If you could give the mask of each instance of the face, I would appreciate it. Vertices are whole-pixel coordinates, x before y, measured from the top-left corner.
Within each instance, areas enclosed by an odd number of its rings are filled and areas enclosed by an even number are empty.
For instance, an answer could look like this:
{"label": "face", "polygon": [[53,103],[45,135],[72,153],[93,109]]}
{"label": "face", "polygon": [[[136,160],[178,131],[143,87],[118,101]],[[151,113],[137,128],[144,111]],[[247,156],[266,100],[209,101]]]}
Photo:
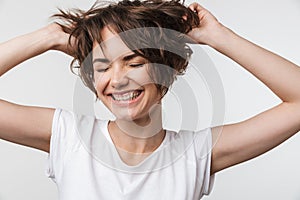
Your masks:
{"label": "face", "polygon": [[110,29],[106,27],[101,31],[101,35],[104,41],[99,45],[95,41],[93,51],[93,62],[95,87],[98,97],[111,112],[119,119],[138,122],[139,121],[148,121],[152,111],[160,102],[161,96],[159,91],[150,76],[148,70],[149,64],[145,58],[137,55],[127,47],[118,35],[113,33]]}

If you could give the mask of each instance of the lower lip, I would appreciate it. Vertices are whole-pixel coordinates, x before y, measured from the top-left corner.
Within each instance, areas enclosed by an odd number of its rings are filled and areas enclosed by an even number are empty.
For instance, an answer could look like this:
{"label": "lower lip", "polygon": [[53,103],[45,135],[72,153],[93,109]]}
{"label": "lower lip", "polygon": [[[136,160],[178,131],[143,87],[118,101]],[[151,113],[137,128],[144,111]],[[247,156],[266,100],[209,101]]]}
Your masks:
{"label": "lower lip", "polygon": [[133,99],[134,100],[120,101],[114,100],[112,96],[110,96],[111,99],[113,103],[119,106],[130,106],[137,103],[144,95],[144,91],[142,91],[137,98]]}

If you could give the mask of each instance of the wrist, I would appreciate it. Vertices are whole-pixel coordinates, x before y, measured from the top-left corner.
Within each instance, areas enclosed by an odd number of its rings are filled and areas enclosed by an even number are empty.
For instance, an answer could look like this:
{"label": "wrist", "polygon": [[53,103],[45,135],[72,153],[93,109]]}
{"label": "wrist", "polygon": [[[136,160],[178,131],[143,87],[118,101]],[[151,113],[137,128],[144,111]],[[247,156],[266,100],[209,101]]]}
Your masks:
{"label": "wrist", "polygon": [[219,23],[210,31],[210,32],[206,34],[206,44],[215,49],[218,50],[222,48],[229,42],[230,38],[232,38],[234,34],[230,29],[223,25]]}

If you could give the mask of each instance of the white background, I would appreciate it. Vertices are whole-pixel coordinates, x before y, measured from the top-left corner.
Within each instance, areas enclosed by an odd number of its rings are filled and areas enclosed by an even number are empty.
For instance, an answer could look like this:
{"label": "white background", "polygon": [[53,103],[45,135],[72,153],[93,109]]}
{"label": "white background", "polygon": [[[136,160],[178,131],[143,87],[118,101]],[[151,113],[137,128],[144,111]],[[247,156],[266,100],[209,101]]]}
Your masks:
{"label": "white background", "polygon": [[[204,199],[212,200],[221,199],[240,200],[278,199],[295,200],[300,199],[300,136],[296,135],[283,144],[271,151],[255,159],[223,171],[217,174],[212,194]],[[250,1],[230,0],[224,1],[204,0],[198,2],[206,7],[224,24],[244,37],[300,65],[300,1],[296,0],[274,1],[269,0],[261,1],[256,0]],[[20,104],[72,109],[74,86],[77,78],[69,71],[70,58],[55,52],[48,52],[22,64],[0,78],[0,98]],[[41,199],[48,200],[58,199],[56,188],[53,182],[47,179],[44,173],[48,154],[28,148],[0,141],[0,200],[21,199],[37,200]],[[226,98],[226,114],[225,123],[232,123],[246,119],[279,103],[279,99],[267,88],[260,82],[232,61],[209,48],[205,47],[205,50],[213,61],[222,79]],[[52,0],[36,1],[38,0],[16,1],[0,0],[0,43],[19,35],[32,31],[49,23],[49,16],[56,12],[56,7],[69,8],[74,7],[87,8],[94,2],[89,0],[65,1]]]}

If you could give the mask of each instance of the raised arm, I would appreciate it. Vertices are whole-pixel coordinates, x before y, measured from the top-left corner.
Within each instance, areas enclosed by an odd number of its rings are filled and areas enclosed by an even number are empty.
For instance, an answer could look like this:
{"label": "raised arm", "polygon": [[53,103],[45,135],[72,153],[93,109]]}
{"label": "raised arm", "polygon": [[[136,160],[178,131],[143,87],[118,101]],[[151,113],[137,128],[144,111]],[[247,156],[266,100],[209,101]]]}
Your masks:
{"label": "raised arm", "polygon": [[[49,149],[51,130],[53,114],[55,109],[29,106],[24,106],[8,102],[9,101],[0,100],[0,138],[5,140],[39,149],[47,152]],[[51,24],[34,32],[21,36],[0,44],[0,77],[18,64],[26,60],[43,53],[48,50],[55,49],[62,51],[67,52],[67,47],[68,35],[59,29],[61,27],[55,24]]]}
{"label": "raised arm", "polygon": [[189,7],[193,10],[198,13],[201,26],[192,30],[189,35],[200,44],[206,44],[235,61],[265,84],[268,87],[282,100],[282,103],[274,107],[247,120],[234,124],[230,124],[218,127],[212,129],[214,141],[216,144],[213,149],[212,158],[212,174],[226,168],[258,156],[275,147],[296,133],[300,130],[300,67],[273,53],[254,44],[239,36],[218,22],[212,14],[198,4],[194,3]]}
{"label": "raised arm", "polygon": [[67,43],[69,35],[65,33],[61,30],[60,26],[56,24],[51,24],[47,26],[33,32],[15,38],[3,43],[0,43],[0,53],[1,51],[0,60],[0,76],[1,76],[12,68],[24,61],[52,49],[62,51],[66,53],[69,53],[68,47]]}

